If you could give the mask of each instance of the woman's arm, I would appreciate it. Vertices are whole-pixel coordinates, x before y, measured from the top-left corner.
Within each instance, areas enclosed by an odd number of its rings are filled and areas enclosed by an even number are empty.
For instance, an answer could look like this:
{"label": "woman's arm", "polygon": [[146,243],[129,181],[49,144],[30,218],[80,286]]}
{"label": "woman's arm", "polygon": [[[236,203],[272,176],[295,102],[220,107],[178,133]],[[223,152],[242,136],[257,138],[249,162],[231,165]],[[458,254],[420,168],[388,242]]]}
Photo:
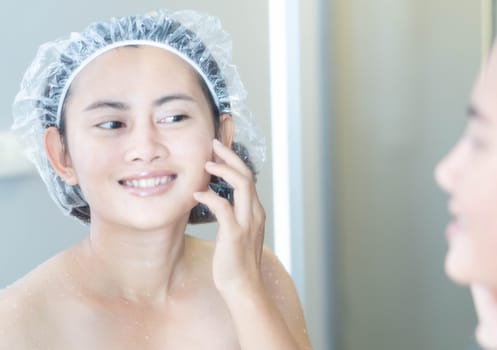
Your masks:
{"label": "woman's arm", "polygon": [[214,141],[214,152],[222,162],[215,163],[208,162],[205,169],[211,174],[222,178],[233,187],[234,203],[233,208],[227,200],[210,191],[195,193],[195,198],[209,207],[216,217],[219,225],[213,262],[213,276],[215,285],[224,299],[231,313],[237,332],[242,350],[299,350],[311,348],[306,332],[304,319],[298,298],[291,279],[272,253],[262,248],[264,237],[265,214],[257,195],[252,173],[235,153],[217,141]]}
{"label": "woman's arm", "polygon": [[301,305],[291,278],[277,259],[268,249],[264,249],[262,260],[263,285],[259,286],[253,285],[243,289],[237,290],[224,294],[224,298],[230,310],[236,326],[242,349],[311,349]]}

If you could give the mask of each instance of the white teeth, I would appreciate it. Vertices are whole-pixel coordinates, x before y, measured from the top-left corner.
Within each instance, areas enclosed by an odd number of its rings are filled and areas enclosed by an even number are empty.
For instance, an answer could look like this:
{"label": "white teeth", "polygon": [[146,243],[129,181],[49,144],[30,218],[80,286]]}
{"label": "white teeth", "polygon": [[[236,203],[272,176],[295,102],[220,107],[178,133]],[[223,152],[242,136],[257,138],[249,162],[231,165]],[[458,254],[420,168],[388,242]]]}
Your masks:
{"label": "white teeth", "polygon": [[173,177],[171,176],[164,176],[166,177],[151,178],[147,179],[133,180],[128,180],[124,181],[124,185],[126,186],[138,188],[149,188],[164,184],[170,181],[172,181]]}

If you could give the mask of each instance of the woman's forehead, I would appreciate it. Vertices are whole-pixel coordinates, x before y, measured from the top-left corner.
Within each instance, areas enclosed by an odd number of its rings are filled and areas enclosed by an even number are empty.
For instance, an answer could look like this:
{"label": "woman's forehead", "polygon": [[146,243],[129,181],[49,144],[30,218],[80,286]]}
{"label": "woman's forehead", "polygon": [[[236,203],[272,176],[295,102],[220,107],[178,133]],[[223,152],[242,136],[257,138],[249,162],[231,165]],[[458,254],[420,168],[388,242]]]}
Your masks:
{"label": "woman's forehead", "polygon": [[471,105],[478,111],[494,121],[497,121],[497,100],[495,97],[497,93],[497,47],[495,47],[492,52],[487,61],[482,67],[482,68],[474,86],[471,99]]}
{"label": "woman's forehead", "polygon": [[129,94],[146,93],[155,89],[172,90],[169,92],[195,94],[200,90],[197,74],[189,64],[174,54],[165,50],[150,46],[144,45],[142,46],[126,46],[113,49],[96,58],[80,71],[73,81],[70,90],[71,98],[82,93],[86,95],[113,94],[120,94],[128,92]]}
{"label": "woman's forehead", "polygon": [[86,75],[89,75],[88,72],[105,76],[118,73],[121,76],[126,77],[131,76],[138,71],[143,72],[151,71],[156,72],[158,78],[161,77],[157,74],[165,72],[176,73],[175,75],[186,78],[195,78],[196,76],[193,68],[185,61],[176,55],[168,51],[159,48],[146,45],[128,46],[114,48],[104,53],[89,63],[78,74],[74,80],[79,80]]}

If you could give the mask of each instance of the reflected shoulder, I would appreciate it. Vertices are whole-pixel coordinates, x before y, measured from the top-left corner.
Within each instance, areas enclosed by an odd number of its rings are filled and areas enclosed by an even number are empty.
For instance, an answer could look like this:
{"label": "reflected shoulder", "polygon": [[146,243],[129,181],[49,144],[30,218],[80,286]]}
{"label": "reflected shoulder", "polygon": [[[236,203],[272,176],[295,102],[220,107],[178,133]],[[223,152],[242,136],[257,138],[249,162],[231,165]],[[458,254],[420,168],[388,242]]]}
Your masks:
{"label": "reflected shoulder", "polygon": [[272,299],[278,308],[285,321],[288,328],[295,338],[301,349],[311,349],[310,341],[308,337],[302,306],[296,289],[291,277],[275,254],[269,248],[265,247],[263,251],[261,268],[265,285]]}

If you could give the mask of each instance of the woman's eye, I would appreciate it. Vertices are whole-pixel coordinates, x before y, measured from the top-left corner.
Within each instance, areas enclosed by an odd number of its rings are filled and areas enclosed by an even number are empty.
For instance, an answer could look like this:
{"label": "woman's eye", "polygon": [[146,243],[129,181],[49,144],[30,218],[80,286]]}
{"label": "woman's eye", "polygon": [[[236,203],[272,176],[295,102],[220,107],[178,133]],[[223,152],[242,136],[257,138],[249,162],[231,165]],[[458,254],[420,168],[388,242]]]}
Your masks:
{"label": "woman's eye", "polygon": [[172,115],[161,118],[160,118],[158,122],[162,124],[169,123],[175,123],[180,122],[186,119],[187,117],[186,115],[182,115],[178,114],[180,115]]}
{"label": "woman's eye", "polygon": [[469,135],[467,136],[468,142],[472,150],[477,151],[481,151],[486,149],[488,145],[486,140],[485,139],[485,138],[477,136],[478,135]]}
{"label": "woman's eye", "polygon": [[119,121],[109,121],[98,124],[97,126],[103,129],[115,129],[122,128],[124,125],[124,123]]}
{"label": "woman's eye", "polygon": [[486,148],[486,142],[480,139],[476,138],[472,138],[471,140],[471,144],[473,148],[473,149],[478,150],[482,150]]}

